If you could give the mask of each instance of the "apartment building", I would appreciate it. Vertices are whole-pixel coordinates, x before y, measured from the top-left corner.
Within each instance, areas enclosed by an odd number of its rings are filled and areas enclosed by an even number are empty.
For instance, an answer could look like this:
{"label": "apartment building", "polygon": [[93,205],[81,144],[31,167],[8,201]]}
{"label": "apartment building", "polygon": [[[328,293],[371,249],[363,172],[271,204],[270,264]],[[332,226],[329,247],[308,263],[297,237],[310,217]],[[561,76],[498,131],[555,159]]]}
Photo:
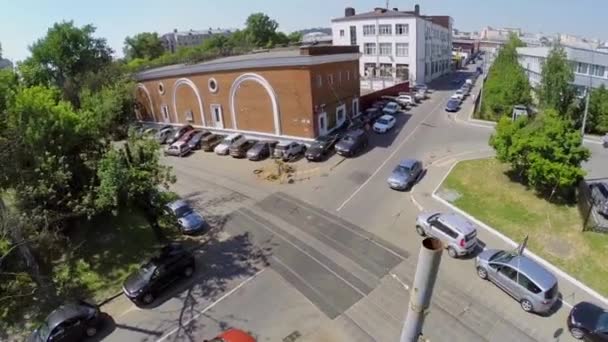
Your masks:
{"label": "apartment building", "polygon": [[346,8],[344,17],[336,18],[332,20],[333,45],[346,45],[359,46],[361,54],[359,71],[362,78],[388,78],[400,80],[409,80],[414,83],[425,83],[449,72],[451,68],[452,34],[453,19],[448,16],[429,16],[420,14],[420,8],[417,4],[413,11],[401,11],[397,8],[390,9],[384,8],[376,8],[372,11],[356,14],[353,8]]}
{"label": "apartment building", "polygon": [[182,47],[195,46],[202,44],[207,39],[215,35],[222,35],[227,36],[231,34],[232,30],[222,29],[210,29],[206,30],[200,30],[178,31],[176,28],[173,32],[164,34],[161,37],[165,50],[173,53],[178,49]]}

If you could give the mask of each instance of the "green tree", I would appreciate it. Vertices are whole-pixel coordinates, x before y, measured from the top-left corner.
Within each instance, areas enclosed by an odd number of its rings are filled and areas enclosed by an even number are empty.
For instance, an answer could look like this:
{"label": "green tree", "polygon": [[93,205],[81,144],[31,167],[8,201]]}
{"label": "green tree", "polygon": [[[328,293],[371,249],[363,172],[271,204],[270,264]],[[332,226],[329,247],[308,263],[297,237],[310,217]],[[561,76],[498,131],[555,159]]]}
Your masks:
{"label": "green tree", "polygon": [[[6,111],[11,105],[19,86],[18,76],[13,70],[9,69],[2,69],[0,72],[0,117],[6,115]],[[2,120],[0,120],[0,130],[2,127]]]}
{"label": "green tree", "polygon": [[276,34],[276,30],[278,27],[278,23],[274,20],[269,18],[266,14],[262,13],[253,13],[247,18],[246,23],[246,31],[248,39],[254,46],[259,47],[268,47],[269,44],[272,44],[272,41]]}
{"label": "green tree", "polygon": [[292,32],[287,36],[290,43],[296,43],[301,42],[303,36],[301,32],[293,31],[295,32]]}
{"label": "green tree", "polygon": [[124,51],[125,57],[129,60],[136,58],[141,58],[154,59],[160,57],[164,52],[164,48],[161,40],[157,33],[143,32],[131,37],[126,37],[124,43]]}
{"label": "green tree", "polygon": [[522,118],[514,122],[504,116],[499,122],[494,133],[490,139],[490,145],[496,150],[498,159],[511,164],[512,169],[524,183],[532,187],[542,194],[551,198],[556,197],[570,199],[574,186],[584,177],[585,173],[580,164],[590,158],[590,151],[582,145],[582,137],[569,120],[560,116],[554,110],[550,109],[540,114],[531,122],[527,122],[528,118]]}
{"label": "green tree", "polygon": [[540,106],[543,108],[552,108],[562,115],[566,115],[575,98],[575,91],[571,83],[574,79],[573,71],[568,61],[565,50],[559,45],[555,45],[550,51],[542,67],[542,79],[538,91]]}
{"label": "green tree", "polygon": [[603,84],[600,87],[592,90],[590,94],[586,131],[589,132],[603,134],[608,132],[608,90]]}

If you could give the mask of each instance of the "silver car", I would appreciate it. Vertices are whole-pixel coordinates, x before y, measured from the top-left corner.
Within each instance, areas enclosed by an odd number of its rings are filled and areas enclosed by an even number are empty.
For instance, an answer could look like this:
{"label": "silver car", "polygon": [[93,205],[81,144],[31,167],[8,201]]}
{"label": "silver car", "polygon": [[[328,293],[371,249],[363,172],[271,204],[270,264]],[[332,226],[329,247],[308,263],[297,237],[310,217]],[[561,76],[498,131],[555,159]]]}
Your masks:
{"label": "silver car", "polygon": [[200,232],[206,228],[206,223],[202,215],[197,212],[188,204],[182,200],[177,200],[167,204],[166,207],[166,211],[175,218],[183,234],[192,234]]}
{"label": "silver car", "polygon": [[485,250],[476,257],[476,267],[478,276],[483,279],[488,279],[509,294],[519,302],[523,310],[527,312],[545,313],[549,312],[558,299],[558,286],[556,277],[551,273],[528,257],[512,252],[497,250]]}
{"label": "silver car", "polygon": [[449,255],[453,258],[473,253],[477,247],[478,243],[476,238],[477,234],[476,226],[464,217],[454,213],[450,213],[446,214],[437,212],[434,213],[424,212],[418,215],[416,223],[416,230],[420,236],[431,236],[437,238],[442,241]]}
{"label": "silver car", "polygon": [[424,171],[422,164],[422,162],[414,159],[405,159],[400,162],[393,170],[387,181],[390,188],[396,190],[406,190],[413,186],[421,177],[423,175]]}

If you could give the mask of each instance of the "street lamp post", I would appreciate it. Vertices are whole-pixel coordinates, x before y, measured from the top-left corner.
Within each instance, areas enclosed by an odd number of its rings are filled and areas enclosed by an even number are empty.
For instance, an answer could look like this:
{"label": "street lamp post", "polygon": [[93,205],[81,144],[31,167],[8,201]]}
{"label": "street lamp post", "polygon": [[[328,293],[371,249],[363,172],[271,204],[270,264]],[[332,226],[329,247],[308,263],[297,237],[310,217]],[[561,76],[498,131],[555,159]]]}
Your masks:
{"label": "street lamp post", "polygon": [[594,50],[592,50],[591,53],[591,63],[589,67],[589,84],[586,91],[586,96],[584,114],[582,123],[581,128],[581,136],[584,138],[585,131],[587,118],[588,116],[588,111],[590,95],[591,90],[592,86],[592,74],[594,67]]}

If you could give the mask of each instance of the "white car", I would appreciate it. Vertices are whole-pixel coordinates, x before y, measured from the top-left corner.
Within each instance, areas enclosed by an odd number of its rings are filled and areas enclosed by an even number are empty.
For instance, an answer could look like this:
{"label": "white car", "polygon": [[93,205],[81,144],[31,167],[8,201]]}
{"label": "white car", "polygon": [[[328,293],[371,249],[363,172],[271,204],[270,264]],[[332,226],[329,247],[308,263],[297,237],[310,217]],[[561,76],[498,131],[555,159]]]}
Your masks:
{"label": "white car", "polygon": [[396,121],[395,117],[394,117],[390,115],[383,115],[377,120],[376,121],[373,126],[373,130],[378,133],[385,133],[387,132],[395,126]]}
{"label": "white car", "polygon": [[245,138],[242,134],[238,134],[236,133],[234,134],[228,135],[221,143],[214,148],[214,152],[219,155],[226,155],[229,153],[229,149],[231,145],[242,140],[245,140]]}
{"label": "white car", "polygon": [[464,98],[465,96],[465,92],[464,94],[463,90],[460,89],[455,92],[455,94],[451,97],[457,97],[461,102]]}
{"label": "white car", "polygon": [[175,156],[182,157],[192,151],[190,147],[186,141],[177,141],[166,148],[164,152],[164,155],[169,156]]}
{"label": "white car", "polygon": [[389,114],[395,114],[401,109],[399,104],[395,102],[390,102],[386,104],[383,109],[383,112]]}
{"label": "white car", "polygon": [[460,102],[462,102],[462,97],[458,95],[455,94],[451,96],[450,99],[452,99],[456,100]]}
{"label": "white car", "polygon": [[405,106],[406,105],[413,106],[415,103],[414,99],[409,95],[399,95],[396,99],[396,101],[400,104]]}

